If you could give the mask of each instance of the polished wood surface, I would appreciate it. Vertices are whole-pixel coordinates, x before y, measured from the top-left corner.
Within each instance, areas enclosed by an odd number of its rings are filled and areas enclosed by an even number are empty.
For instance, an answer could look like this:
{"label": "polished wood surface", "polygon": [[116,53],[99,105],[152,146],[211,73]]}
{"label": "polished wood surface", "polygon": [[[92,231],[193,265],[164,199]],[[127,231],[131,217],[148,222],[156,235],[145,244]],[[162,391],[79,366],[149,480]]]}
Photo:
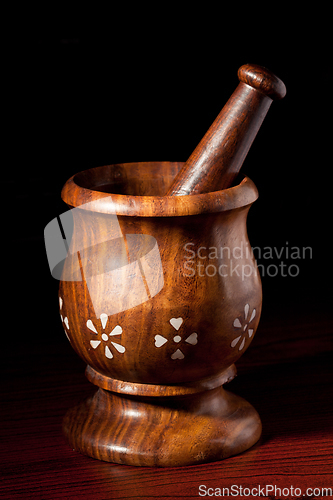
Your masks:
{"label": "polished wood surface", "polygon": [[[92,395],[94,389],[84,376],[85,366],[70,346],[63,332],[61,322],[55,309],[47,331],[33,337],[23,336],[18,344],[15,338],[5,339],[12,347],[2,361],[0,475],[0,499],[42,499],[46,500],[79,499],[147,499],[159,497],[165,499],[182,498],[197,499],[200,484],[214,488],[241,485],[245,488],[272,485],[282,488],[293,486],[302,489],[302,495],[289,498],[330,498],[322,495],[304,495],[307,488],[332,487],[333,456],[333,419],[332,324],[330,308],[322,301],[306,301],[305,297],[288,296],[287,291],[280,303],[272,292],[266,301],[259,328],[251,347],[237,364],[239,375],[226,388],[250,401],[259,412],[263,423],[263,432],[260,441],[248,451],[222,461],[187,467],[161,468],[134,467],[114,464],[92,459],[71,450],[62,434],[61,423],[67,408]],[[283,498],[281,494],[270,494],[269,498]]]}
{"label": "polished wood surface", "polygon": [[142,466],[180,466],[196,464],[222,459],[240,453],[254,444],[260,437],[262,428],[258,413],[246,400],[220,387],[195,394],[179,397],[127,397],[100,388],[94,395],[67,412],[63,424],[64,432],[70,444],[75,450],[98,459],[121,464]]}
{"label": "polished wood surface", "polygon": [[182,196],[190,194],[207,193],[218,190],[229,188],[237,176],[247,154],[269,109],[273,99],[282,99],[287,92],[283,82],[267,69],[256,65],[245,64],[239,68],[238,73],[240,83],[207,132],[193,152],[166,192],[170,196]]}
{"label": "polished wood surface", "polygon": [[[102,460],[131,465],[163,466],[188,465],[223,458],[247,449],[260,438],[261,420],[254,408],[244,400],[225,391],[221,386],[235,376],[234,364],[248,348],[253,339],[260,319],[262,294],[260,279],[250,247],[246,229],[247,213],[259,195],[251,179],[245,178],[235,187],[212,193],[179,197],[165,197],[161,196],[183,164],[168,162],[148,162],[136,164],[118,164],[82,172],[69,179],[62,192],[63,199],[73,210],[74,230],[59,289],[60,313],[66,333],[74,350],[88,364],[87,375],[89,380],[100,388],[94,397],[68,412],[64,421],[64,431],[71,446],[81,452]],[[207,272],[197,266],[203,265],[198,249],[204,247],[216,250],[204,259]],[[246,270],[246,275],[233,270],[237,258],[237,268]],[[241,254],[232,257],[234,247],[241,249]],[[224,247],[228,255],[220,254]],[[112,194],[116,189],[123,194]]]}
{"label": "polished wood surface", "polygon": [[89,203],[86,209],[91,209],[98,213],[112,214],[116,213],[123,216],[168,217],[192,216],[207,213],[214,213],[234,208],[240,203],[247,205],[252,202],[258,193],[253,182],[247,177],[240,180],[241,190],[233,188],[226,190],[183,197],[168,197],[163,195],[163,190],[168,189],[177,173],[182,169],[184,162],[174,162],[163,161],[159,162],[141,162],[123,163],[92,168],[78,173],[70,178],[63,187],[61,195],[64,201],[71,207],[77,207]]}
{"label": "polished wood surface", "polygon": [[[142,384],[180,385],[184,383],[200,383],[204,379],[217,376],[235,362],[244,351],[229,345],[239,331],[233,324],[237,317],[243,322],[244,307],[249,304],[247,313],[252,335],[247,337],[244,349],[248,348],[259,322],[261,307],[261,279],[256,270],[253,255],[245,250],[250,247],[246,229],[247,213],[259,195],[251,179],[244,178],[240,184],[229,190],[194,196],[164,198],[155,186],[156,196],[139,194],[151,191],[151,177],[157,177],[162,192],[171,180],[168,172],[181,168],[182,163],[162,162],[149,162],[137,164],[116,165],[126,179],[124,194],[103,193],[103,185],[110,180],[113,165],[76,175],[67,182],[62,192],[63,200],[71,207],[80,207],[74,213],[74,232],[69,251],[75,255],[77,247],[93,249],[86,254],[81,250],[79,260],[67,258],[64,270],[71,276],[78,277],[79,281],[62,280],[59,287],[60,315],[68,318],[70,327],[64,322],[64,327],[74,349],[88,364],[107,377]],[[115,297],[110,290],[110,274],[106,272],[122,251],[124,256],[123,264],[134,264],[145,257],[149,266],[148,256],[158,244],[162,270],[156,266],[150,274],[148,269],[145,274],[151,294],[147,296],[146,287],[137,290],[132,303],[129,290],[121,288],[123,294],[117,312],[114,308],[103,326],[99,313],[107,313]],[[117,324],[125,352],[109,361],[101,349],[91,349],[90,339],[99,340],[104,330],[108,335]],[[187,347],[194,346],[188,357],[181,361],[172,359],[173,345],[169,342],[163,349],[157,348],[155,335],[171,340],[178,333],[185,340],[195,332],[197,336],[187,342]],[[191,260],[188,243],[196,252],[202,245],[215,249],[217,253],[205,259],[205,266],[214,266],[216,273],[198,271],[196,266],[202,262],[198,254]],[[122,265],[120,273],[112,275],[112,286],[124,287],[133,276],[133,269]],[[244,251],[237,258],[237,263],[248,267],[251,272],[245,277],[232,271],[232,249],[237,246]],[[82,187],[81,177],[96,175],[89,189]],[[141,247],[142,238],[132,239],[133,234],[151,236]],[[125,194],[136,189],[139,178],[141,191],[136,196]],[[227,248],[227,259],[220,254],[222,248]],[[100,244],[106,239],[112,240],[113,245]],[[224,266],[220,272],[216,271],[220,265]],[[101,191],[94,190],[96,183]],[[92,268],[95,259],[97,268]]]}

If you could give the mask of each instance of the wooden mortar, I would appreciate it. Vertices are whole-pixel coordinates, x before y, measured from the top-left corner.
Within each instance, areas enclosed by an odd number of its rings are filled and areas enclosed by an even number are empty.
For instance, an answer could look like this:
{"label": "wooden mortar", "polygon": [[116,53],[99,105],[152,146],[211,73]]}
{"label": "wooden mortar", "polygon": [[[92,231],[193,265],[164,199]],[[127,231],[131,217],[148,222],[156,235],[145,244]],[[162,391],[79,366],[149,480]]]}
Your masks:
{"label": "wooden mortar", "polygon": [[205,193],[179,196],[162,196],[174,189],[175,184],[188,169],[188,164],[173,162],[147,162],[104,166],[80,172],[68,180],[62,191],[62,197],[69,207],[73,216],[73,234],[59,289],[59,307],[64,328],[73,348],[87,364],[86,377],[99,388],[93,396],[67,412],[62,426],[71,448],[98,459],[123,464],[143,466],[174,466],[195,464],[222,459],[246,450],[260,438],[261,424],[257,411],[245,400],[225,390],[223,386],[237,374],[234,364],[250,345],[257,328],[261,312],[262,296],[261,283],[247,235],[246,220],[249,209],[258,196],[257,189],[251,180],[245,176],[235,187]]}

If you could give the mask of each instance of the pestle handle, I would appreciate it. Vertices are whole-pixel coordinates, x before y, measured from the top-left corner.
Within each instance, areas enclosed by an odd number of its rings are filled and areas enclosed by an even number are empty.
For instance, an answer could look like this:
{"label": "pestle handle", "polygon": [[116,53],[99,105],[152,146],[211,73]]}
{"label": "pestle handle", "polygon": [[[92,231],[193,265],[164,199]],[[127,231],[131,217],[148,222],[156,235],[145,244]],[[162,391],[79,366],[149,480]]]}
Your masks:
{"label": "pestle handle", "polygon": [[241,167],[255,137],[262,123],[273,100],[282,99],[286,93],[286,88],[283,82],[267,69],[257,65],[247,64],[240,67],[238,71],[239,84],[222,110],[205,135],[175,178],[166,195],[185,195],[203,193],[224,189],[231,186]]}

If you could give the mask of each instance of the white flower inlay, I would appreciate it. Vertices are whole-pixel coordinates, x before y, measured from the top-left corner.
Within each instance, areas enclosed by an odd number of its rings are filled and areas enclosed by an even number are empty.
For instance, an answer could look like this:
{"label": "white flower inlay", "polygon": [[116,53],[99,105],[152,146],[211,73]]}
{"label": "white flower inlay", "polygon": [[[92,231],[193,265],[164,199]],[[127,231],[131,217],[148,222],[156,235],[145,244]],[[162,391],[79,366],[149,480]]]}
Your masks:
{"label": "white flower inlay", "polygon": [[171,318],[169,322],[176,330],[180,330],[179,329],[183,322],[183,318],[179,317],[180,318]]}
{"label": "white flower inlay", "polygon": [[60,317],[63,324],[64,330],[68,340],[70,341],[69,335],[68,334],[69,329],[70,331],[69,321],[67,316],[63,317],[62,311],[63,305],[63,301],[62,297],[59,296],[59,303]]}
{"label": "white flower inlay", "polygon": [[247,303],[244,308],[244,321],[242,324],[239,318],[236,318],[233,323],[233,326],[237,329],[242,329],[241,333],[237,337],[233,339],[230,345],[233,349],[240,341],[240,343],[238,347],[239,351],[243,349],[246,339],[246,332],[250,339],[253,335],[254,329],[252,328],[248,328],[249,324],[253,321],[256,315],[256,309],[253,309],[252,313],[249,319],[248,319],[250,307]]}
{"label": "white flower inlay", "polygon": [[[173,328],[177,331],[179,330],[183,322],[183,318],[179,317],[180,318],[170,318],[169,322]],[[155,335],[155,345],[158,349],[168,342],[168,339],[158,334],[159,335]],[[187,343],[194,346],[198,343],[198,334],[195,332],[183,340]],[[179,347],[171,356],[171,359],[175,360],[178,359],[184,359],[185,355]],[[172,338],[174,343],[179,344],[182,340],[182,336],[178,334]]]}
{"label": "white flower inlay", "polygon": [[[101,334],[101,340],[90,340],[90,344],[94,350],[103,342],[101,341],[107,342],[109,339],[109,337],[120,336],[122,333],[122,329],[120,325],[116,325],[109,334],[106,334],[105,331],[108,320],[107,314],[103,313],[100,316],[101,323],[103,332]],[[97,329],[97,325],[96,325],[88,318],[86,325],[93,334],[98,335],[99,333]],[[125,347],[118,343],[113,341],[111,341],[112,346],[120,353],[125,353]],[[108,345],[105,345],[105,350],[104,348],[105,355],[108,359],[112,359],[114,356]]]}

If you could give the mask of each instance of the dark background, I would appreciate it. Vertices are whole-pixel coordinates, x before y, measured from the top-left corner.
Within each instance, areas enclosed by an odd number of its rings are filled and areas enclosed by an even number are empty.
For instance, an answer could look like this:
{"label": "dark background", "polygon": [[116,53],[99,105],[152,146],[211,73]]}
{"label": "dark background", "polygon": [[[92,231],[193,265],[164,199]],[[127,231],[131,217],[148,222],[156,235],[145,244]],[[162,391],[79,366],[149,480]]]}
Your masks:
{"label": "dark background", "polygon": [[[283,259],[286,265],[296,264],[300,268],[298,277],[263,277],[264,307],[282,310],[293,308],[294,303],[314,307],[315,302],[329,308],[332,298],[330,280],[331,196],[328,146],[330,142],[329,111],[329,90],[332,75],[329,69],[329,30],[315,18],[309,26],[310,16],[252,22],[235,18],[224,12],[218,15],[208,9],[181,13],[163,8],[152,10],[132,6],[129,12],[114,8],[97,23],[82,20],[77,12],[62,11],[52,12],[30,12],[23,36],[19,36],[9,45],[15,48],[8,79],[11,89],[9,131],[13,132],[9,168],[8,192],[13,193],[19,216],[15,212],[13,228],[13,268],[17,273],[12,294],[14,306],[29,315],[37,306],[45,321],[58,319],[56,295],[58,284],[50,275],[44,247],[43,232],[46,223],[67,209],[60,199],[61,187],[71,175],[86,168],[119,162],[168,160],[185,162],[237,85],[237,68],[247,62],[266,66],[280,77],[287,85],[287,95],[282,101],[273,103],[243,166],[243,170],[258,186],[260,197],[249,212],[248,229],[251,245],[257,247],[312,247],[312,259],[299,260]],[[265,265],[281,263],[271,260],[259,262]]]}

